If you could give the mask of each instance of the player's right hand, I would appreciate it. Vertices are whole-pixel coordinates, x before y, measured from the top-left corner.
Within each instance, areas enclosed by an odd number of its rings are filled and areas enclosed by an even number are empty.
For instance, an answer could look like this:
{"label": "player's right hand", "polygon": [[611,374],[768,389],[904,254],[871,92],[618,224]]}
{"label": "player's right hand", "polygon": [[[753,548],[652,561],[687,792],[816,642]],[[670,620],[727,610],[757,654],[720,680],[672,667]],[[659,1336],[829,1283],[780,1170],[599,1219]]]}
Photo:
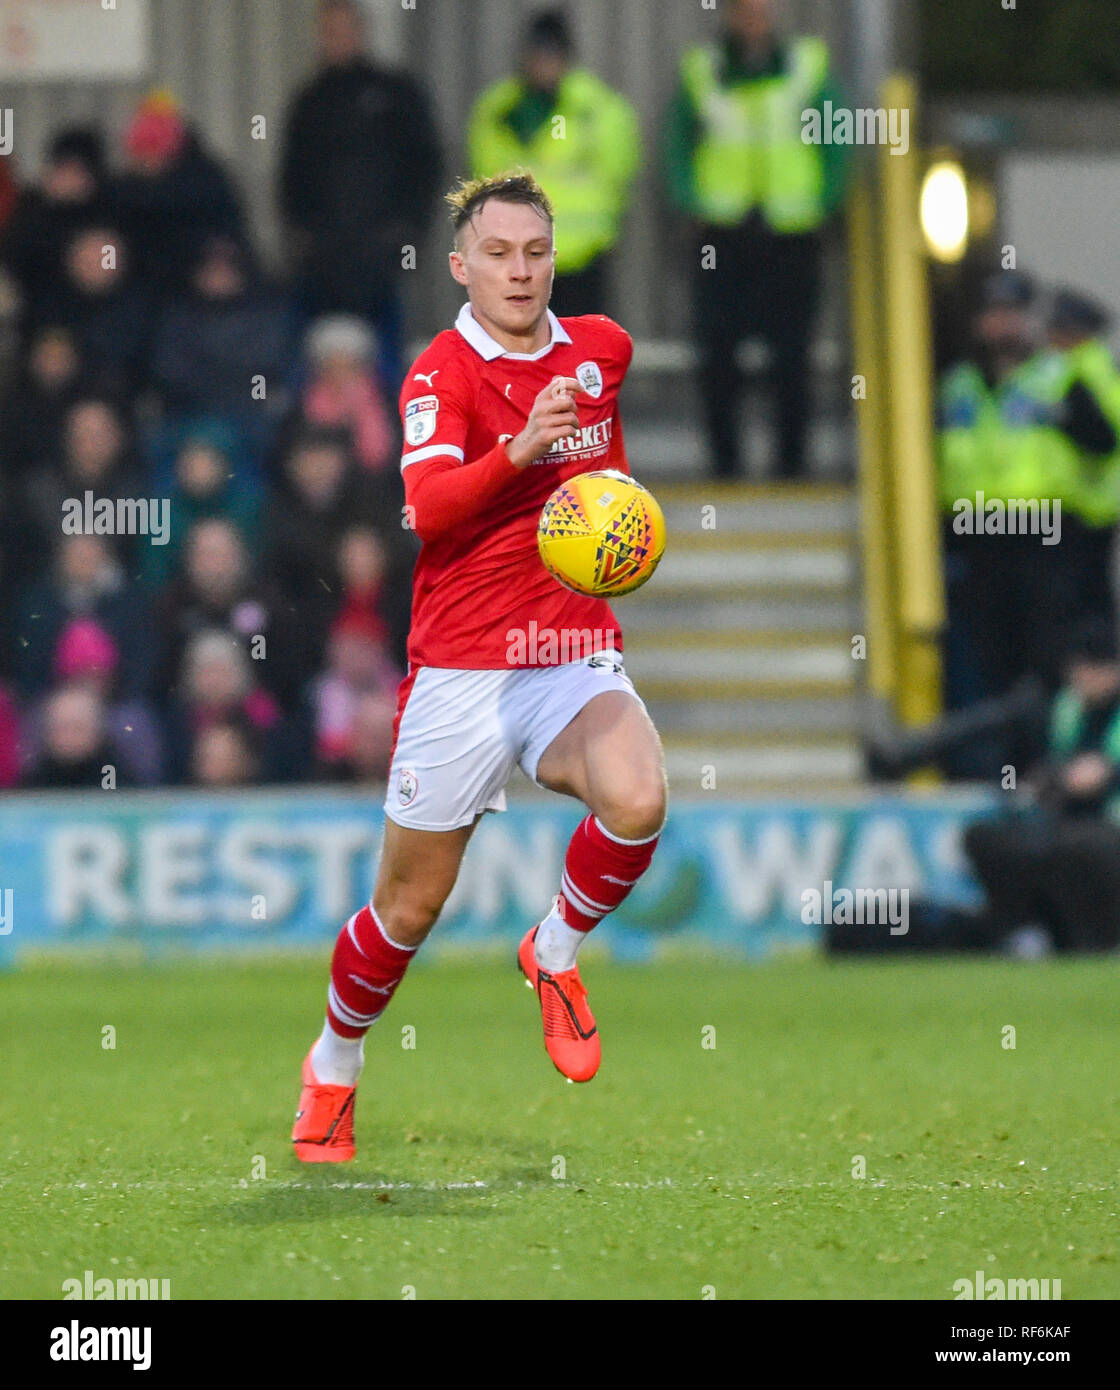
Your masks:
{"label": "player's right hand", "polygon": [[583,390],[577,379],[557,375],[537,396],[524,429],[506,444],[507,454],[515,467],[525,467],[548,452],[554,443],[561,439],[571,437],[579,428],[578,415],[574,399],[575,393]]}

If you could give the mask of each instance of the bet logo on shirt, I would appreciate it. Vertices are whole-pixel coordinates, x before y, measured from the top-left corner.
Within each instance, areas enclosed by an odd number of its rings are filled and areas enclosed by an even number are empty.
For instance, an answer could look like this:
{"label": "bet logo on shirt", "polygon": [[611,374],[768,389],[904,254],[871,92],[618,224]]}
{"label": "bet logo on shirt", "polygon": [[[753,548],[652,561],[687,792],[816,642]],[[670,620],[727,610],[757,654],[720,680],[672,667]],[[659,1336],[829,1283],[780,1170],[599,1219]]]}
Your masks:
{"label": "bet logo on shirt", "polygon": [[404,428],[406,441],[411,445],[422,444],[431,438],[435,432],[439,405],[437,396],[431,395],[412,400],[406,405]]}

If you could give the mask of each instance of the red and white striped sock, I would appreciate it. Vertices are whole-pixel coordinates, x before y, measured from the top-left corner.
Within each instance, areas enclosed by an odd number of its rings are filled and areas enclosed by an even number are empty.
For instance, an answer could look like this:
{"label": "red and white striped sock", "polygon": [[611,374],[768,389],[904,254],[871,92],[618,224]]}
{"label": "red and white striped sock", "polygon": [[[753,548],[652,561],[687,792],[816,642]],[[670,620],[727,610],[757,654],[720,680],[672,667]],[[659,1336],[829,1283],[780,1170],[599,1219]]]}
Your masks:
{"label": "red and white striped sock", "polygon": [[594,815],[588,815],[577,828],[567,850],[560,893],[556,906],[541,925],[535,941],[536,960],[546,969],[557,971],[573,968],[579,944],[601,919],[621,904],[651,863],[660,833],[637,841],[624,840],[608,832]]}
{"label": "red and white striped sock", "polygon": [[392,941],[369,904],[353,916],[341,930],[332,957],[326,1026],[312,1051],[311,1062],[315,1077],[324,1085],[355,1085],[362,1066],[362,1043],[368,1028],[383,1014],[417,950]]}

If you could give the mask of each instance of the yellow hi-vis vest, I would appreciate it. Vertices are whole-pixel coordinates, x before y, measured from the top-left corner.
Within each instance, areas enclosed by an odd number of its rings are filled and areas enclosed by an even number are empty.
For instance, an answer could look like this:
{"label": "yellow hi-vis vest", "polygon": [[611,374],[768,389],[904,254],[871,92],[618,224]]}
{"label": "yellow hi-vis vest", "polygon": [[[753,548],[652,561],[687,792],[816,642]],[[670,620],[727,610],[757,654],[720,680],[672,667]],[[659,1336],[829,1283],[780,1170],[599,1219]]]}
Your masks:
{"label": "yellow hi-vis vest", "polygon": [[520,78],[505,79],[483,93],[472,112],[468,133],[469,159],[473,177],[488,177],[516,167],[528,167],[548,194],[554,207],[556,271],[563,274],[579,271],[616,243],[630,183],[641,159],[641,140],[636,116],[630,103],[587,70],[571,69],[561,81],[554,111],[528,144],[522,144],[505,119],[524,93]]}
{"label": "yellow hi-vis vest", "polygon": [[775,232],[791,234],[813,231],[824,221],[824,167],[820,147],[802,142],[803,114],[818,94],[828,73],[828,48],[820,38],[803,37],[790,44],[789,72],[724,86],[719,80],[720,54],[716,45],[689,49],[682,62],[682,81],[701,122],[702,134],[693,155],[693,172],[698,216],[715,225],[734,225],[758,207]]}
{"label": "yellow hi-vis vest", "polygon": [[[1074,449],[1076,455],[1074,481],[1066,499],[1069,509],[1089,525],[1095,527],[1109,526],[1120,520],[1120,447],[1110,455],[1104,458]],[[1109,347],[1099,339],[1090,339],[1058,354],[1060,391],[1063,397],[1074,383],[1079,381],[1091,392],[1108,421],[1120,436],[1120,373]]]}
{"label": "yellow hi-vis vest", "polygon": [[951,512],[959,499],[973,499],[978,491],[997,501],[1059,500],[1067,506],[1077,483],[1077,450],[1053,422],[1070,380],[1062,363],[1051,354],[1041,352],[1020,366],[992,391],[975,365],[964,363],[948,371],[939,391],[942,425],[938,440],[939,469],[938,490],[943,509]]}

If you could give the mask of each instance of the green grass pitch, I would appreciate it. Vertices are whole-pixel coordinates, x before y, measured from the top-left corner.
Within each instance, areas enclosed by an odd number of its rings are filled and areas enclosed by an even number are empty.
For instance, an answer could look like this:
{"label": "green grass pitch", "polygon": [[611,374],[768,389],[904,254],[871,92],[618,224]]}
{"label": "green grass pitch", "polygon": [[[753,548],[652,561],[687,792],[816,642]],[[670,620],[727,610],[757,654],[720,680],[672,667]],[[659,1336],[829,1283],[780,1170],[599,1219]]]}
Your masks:
{"label": "green grass pitch", "polygon": [[839,1298],[950,1299],[956,1278],[1060,1278],[1064,1300],[1120,1296],[1116,962],[919,962],[833,965],[800,957],[757,966],[699,961],[625,967],[590,958],[584,968],[604,1040],[604,1068],[589,1086],[566,1084],[544,1056],[536,1004],[511,959],[440,960],[416,967],[371,1038],[357,1107],[358,1159],[343,1167],[300,1167],[288,1151],[299,1063],[320,1021],[327,959],[122,966],[41,963],[0,976],[6,1083],[0,1090],[2,1128],[0,1298],[61,1298],[65,1278],[170,1278],[172,1298],[590,1298]]}

